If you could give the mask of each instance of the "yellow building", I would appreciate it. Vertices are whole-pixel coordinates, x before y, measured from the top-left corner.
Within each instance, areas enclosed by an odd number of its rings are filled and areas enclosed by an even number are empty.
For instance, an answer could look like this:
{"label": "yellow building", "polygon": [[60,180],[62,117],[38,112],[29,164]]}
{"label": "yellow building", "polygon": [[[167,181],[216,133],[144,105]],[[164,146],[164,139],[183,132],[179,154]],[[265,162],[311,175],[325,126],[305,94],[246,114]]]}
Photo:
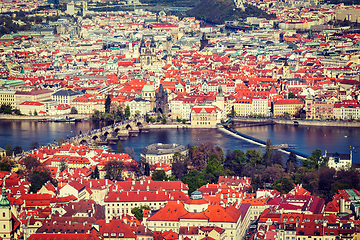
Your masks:
{"label": "yellow building", "polygon": [[302,109],[304,104],[300,101],[297,99],[284,99],[280,100],[277,100],[273,105],[273,113],[275,117],[277,116],[281,116],[285,113],[287,113],[291,116],[293,116],[301,109]]}
{"label": "yellow building", "polygon": [[253,108],[252,99],[239,99],[241,100],[237,100],[234,104],[234,111],[235,111],[237,116],[247,116],[252,115],[253,111]]}

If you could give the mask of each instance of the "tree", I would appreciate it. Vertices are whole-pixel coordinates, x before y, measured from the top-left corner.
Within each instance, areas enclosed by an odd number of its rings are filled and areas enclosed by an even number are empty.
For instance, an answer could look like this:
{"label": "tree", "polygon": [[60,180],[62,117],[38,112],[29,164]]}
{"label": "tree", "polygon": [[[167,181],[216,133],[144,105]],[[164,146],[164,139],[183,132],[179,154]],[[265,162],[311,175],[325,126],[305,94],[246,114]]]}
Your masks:
{"label": "tree", "polygon": [[110,112],[111,100],[110,95],[108,95],[105,101],[105,113],[109,113]]}
{"label": "tree", "polygon": [[164,181],[168,180],[168,179],[164,170],[155,170],[157,171],[153,171],[151,178],[154,181]]}
{"label": "tree", "polygon": [[203,171],[205,178],[208,182],[213,183],[217,183],[219,176],[221,176],[222,175],[224,171],[224,167],[221,164],[218,155],[214,153],[212,153],[209,158],[209,160],[207,164],[205,169]]}
{"label": "tree", "polygon": [[123,147],[121,141],[118,141],[117,148],[117,153],[122,153],[123,151]]}
{"label": "tree", "polygon": [[173,161],[172,166],[172,170],[171,168],[172,173],[175,177],[178,181],[179,180],[187,173],[187,164],[184,162],[180,160],[175,160],[177,161]]}
{"label": "tree", "polygon": [[95,168],[91,175],[91,178],[94,179],[99,179],[99,171],[97,165],[95,165]]}
{"label": "tree", "polygon": [[12,147],[10,143],[7,143],[6,148],[6,156],[12,156],[13,152],[13,151]]}
{"label": "tree", "polygon": [[47,168],[43,168],[45,169],[37,170],[33,171],[29,176],[27,179],[30,183],[31,184],[30,191],[31,192],[35,193],[39,190],[40,190],[43,185],[47,182],[49,181],[54,185],[56,185],[56,181],[55,180],[51,178],[50,172]]}
{"label": "tree", "polygon": [[233,105],[230,113],[229,112],[229,117],[235,117],[236,115],[236,113],[234,109],[234,107]]}
{"label": "tree", "polygon": [[306,167],[308,169],[317,169],[318,167],[319,162],[321,162],[321,160],[322,150],[318,149],[317,149],[312,152],[312,154],[308,158],[301,161],[302,166]]}
{"label": "tree", "polygon": [[217,154],[220,160],[223,156],[221,151],[218,151],[215,147],[213,142],[209,141],[210,142],[201,143],[198,147],[194,147],[190,149],[191,161],[191,166],[200,171],[204,168],[205,168],[207,163],[209,160],[209,156],[213,153]]}
{"label": "tree", "polygon": [[186,184],[188,184],[189,190],[188,192],[190,196],[190,194],[197,189],[206,184],[206,181],[204,180],[204,176],[202,172],[197,171],[196,169],[192,169],[191,171],[182,178],[182,182]]}
{"label": "tree", "polygon": [[129,147],[125,147],[124,152],[127,153],[134,161],[136,159],[136,155],[134,149],[130,149]]}
{"label": "tree", "polygon": [[20,110],[16,108],[14,111],[15,115],[22,115]]}
{"label": "tree", "polygon": [[281,194],[286,194],[293,189],[293,183],[292,179],[288,176],[285,176],[280,179],[279,178],[273,186],[273,190],[274,189],[278,190]]}
{"label": "tree", "polygon": [[39,145],[37,141],[33,141],[31,144],[29,149],[31,150],[36,149],[37,149]]}
{"label": "tree", "polygon": [[71,107],[70,114],[78,114],[78,112],[76,108],[75,107]]}
{"label": "tree", "polygon": [[13,160],[6,156],[5,156],[1,158],[0,167],[0,171],[11,171],[11,170],[15,165],[15,164],[14,160]]}
{"label": "tree", "polygon": [[15,146],[13,150],[14,154],[17,155],[22,153],[23,152],[23,148],[21,146],[15,145]]}
{"label": "tree", "polygon": [[296,171],[298,167],[298,163],[296,154],[293,152],[291,152],[288,159],[286,163],[286,171],[289,172],[296,172]]}
{"label": "tree", "polygon": [[23,164],[25,165],[27,171],[30,172],[34,171],[36,168],[40,166],[40,161],[33,157],[26,157]]}
{"label": "tree", "polygon": [[274,153],[272,159],[272,163],[273,165],[277,164],[283,166],[283,157],[281,153],[277,151],[277,152]]}
{"label": "tree", "polygon": [[128,104],[125,109],[125,118],[128,119],[129,119],[130,115],[130,108]]}
{"label": "tree", "polygon": [[96,110],[94,110],[93,113],[90,118],[91,120],[97,122],[102,120],[102,117],[100,111]]}
{"label": "tree", "polygon": [[239,150],[235,150],[232,152],[229,150],[228,149],[224,163],[224,166],[225,170],[229,170],[233,171],[235,176],[242,176],[245,165],[246,159],[245,154],[243,151]]}
{"label": "tree", "polygon": [[176,120],[179,124],[182,120],[181,119],[181,117],[180,119],[177,115]]}
{"label": "tree", "polygon": [[267,139],[266,145],[266,149],[264,154],[263,157],[263,165],[268,166],[271,164],[272,156],[273,158],[274,149],[273,145],[271,141],[271,139]]}
{"label": "tree", "polygon": [[105,166],[104,169],[106,172],[105,178],[107,179],[114,180],[118,180],[118,181],[122,180],[122,172],[124,167],[124,163],[122,161],[112,160],[113,161],[108,161]]}
{"label": "tree", "polygon": [[35,108],[34,112],[34,116],[37,116],[38,114],[38,113]]}
{"label": "tree", "polygon": [[57,143],[59,147],[64,143],[65,143],[65,139],[63,137],[59,137],[59,138],[57,142]]}
{"label": "tree", "polygon": [[261,163],[262,157],[262,153],[260,149],[250,149],[246,151],[246,157],[247,163],[256,167],[260,165]]}
{"label": "tree", "polygon": [[288,99],[292,99],[295,98],[295,94],[293,92],[289,92],[288,95]]}
{"label": "tree", "polygon": [[141,206],[139,207],[134,207],[131,211],[131,213],[138,219],[136,220],[142,221],[143,219],[143,211],[146,210],[150,210],[150,207],[148,206]]}
{"label": "tree", "polygon": [[166,124],[167,122],[165,115],[164,114],[161,120],[161,122],[162,124]]}
{"label": "tree", "polygon": [[182,123],[185,124],[186,123],[186,119],[182,119]]}
{"label": "tree", "polygon": [[63,172],[67,167],[67,163],[64,159],[63,161],[60,161],[59,170],[61,172]]}

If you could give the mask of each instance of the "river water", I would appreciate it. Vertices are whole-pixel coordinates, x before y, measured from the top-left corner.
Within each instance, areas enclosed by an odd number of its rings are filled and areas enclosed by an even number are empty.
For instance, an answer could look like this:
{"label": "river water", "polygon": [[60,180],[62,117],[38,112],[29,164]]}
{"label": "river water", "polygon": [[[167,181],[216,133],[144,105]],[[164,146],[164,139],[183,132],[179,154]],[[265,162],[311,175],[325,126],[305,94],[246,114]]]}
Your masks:
{"label": "river water", "polygon": [[[317,148],[330,152],[349,153],[351,147],[355,151],[360,151],[360,128],[309,127],[305,126],[279,125],[268,125],[266,126],[239,128],[237,130],[245,134],[266,141],[269,137],[273,144],[281,144],[285,143],[297,145],[297,151],[310,155],[312,151]],[[86,121],[75,123],[66,123],[44,122],[12,120],[0,120],[0,147],[5,148],[7,143],[11,143],[12,147],[16,145],[22,146],[27,151],[32,143],[36,141],[41,145],[46,145],[58,140],[60,136],[64,138],[75,136],[81,132],[84,133],[94,128],[98,128],[100,124]],[[238,149],[245,151],[252,148],[263,148],[239,138],[235,137],[217,129],[151,129],[149,133],[141,133],[138,137],[134,137],[122,142],[123,148],[127,147],[133,148],[138,161],[141,149],[151,144],[159,142],[164,143],[176,143],[184,145],[190,144],[195,145],[208,141],[213,141],[215,145],[223,148],[225,153],[227,149],[234,150]],[[354,153],[353,158],[354,162],[360,163],[360,153]],[[114,144],[113,149],[117,149]]]}

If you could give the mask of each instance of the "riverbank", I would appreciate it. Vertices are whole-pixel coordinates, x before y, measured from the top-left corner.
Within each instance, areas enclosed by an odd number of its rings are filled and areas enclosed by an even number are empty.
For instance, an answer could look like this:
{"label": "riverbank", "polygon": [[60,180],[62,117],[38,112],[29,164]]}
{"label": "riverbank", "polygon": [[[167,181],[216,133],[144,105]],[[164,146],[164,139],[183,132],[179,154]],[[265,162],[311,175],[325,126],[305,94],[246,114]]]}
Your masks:
{"label": "riverbank", "polygon": [[334,121],[324,121],[304,120],[294,120],[276,119],[271,119],[277,124],[295,125],[310,126],[329,127],[360,127],[360,122],[356,122],[338,121],[340,122]]}
{"label": "riverbank", "polygon": [[292,120],[288,119],[276,119],[256,118],[237,118],[235,119],[239,119],[243,122],[247,122],[252,123],[257,122],[262,123],[260,122],[272,121],[276,124],[290,125],[301,126],[306,126],[325,127],[353,127],[360,128],[360,122],[337,121],[326,121],[306,120],[300,120],[296,119]]}
{"label": "riverbank", "polygon": [[0,114],[0,120],[29,120],[38,121],[39,119],[43,119],[62,118],[66,118],[66,117],[70,118],[83,119],[91,116],[88,114],[73,114],[61,115],[43,116],[26,116],[16,115],[4,114]]}

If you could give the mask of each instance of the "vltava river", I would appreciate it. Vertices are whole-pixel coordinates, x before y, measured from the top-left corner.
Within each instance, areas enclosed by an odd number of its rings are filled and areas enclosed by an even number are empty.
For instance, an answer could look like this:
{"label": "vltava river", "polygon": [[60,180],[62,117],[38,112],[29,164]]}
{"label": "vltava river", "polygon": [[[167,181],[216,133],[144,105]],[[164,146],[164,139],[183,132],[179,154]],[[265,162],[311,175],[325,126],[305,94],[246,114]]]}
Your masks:
{"label": "vltava river", "polygon": [[[245,134],[265,141],[270,138],[273,144],[280,144],[285,143],[298,145],[297,151],[310,155],[313,150],[317,148],[330,152],[349,153],[351,147],[355,147],[355,151],[360,151],[360,128],[309,127],[305,126],[279,125],[270,125],[266,126],[242,128],[236,129]],[[0,147],[5,148],[7,143],[11,143],[12,147],[16,145],[22,146],[25,150],[28,150],[32,142],[36,141],[41,145],[45,145],[57,141],[60,136],[65,138],[74,136],[82,131],[83,133],[94,128],[98,128],[99,124],[93,123],[90,121],[85,121],[77,123],[66,123],[44,122],[12,120],[0,120]],[[239,149],[245,151],[251,148],[259,148],[259,146],[247,142],[247,141],[234,137],[216,129],[151,129],[149,133],[145,133],[122,142],[123,147],[129,147],[134,149],[138,159],[140,155],[140,150],[148,145],[159,142],[164,143],[176,143],[184,145],[190,144],[195,145],[208,141],[212,141],[218,146],[222,147],[225,153],[228,148],[232,150]],[[354,162],[360,163],[360,153],[354,153],[353,158]],[[116,149],[115,145],[112,149]]]}

